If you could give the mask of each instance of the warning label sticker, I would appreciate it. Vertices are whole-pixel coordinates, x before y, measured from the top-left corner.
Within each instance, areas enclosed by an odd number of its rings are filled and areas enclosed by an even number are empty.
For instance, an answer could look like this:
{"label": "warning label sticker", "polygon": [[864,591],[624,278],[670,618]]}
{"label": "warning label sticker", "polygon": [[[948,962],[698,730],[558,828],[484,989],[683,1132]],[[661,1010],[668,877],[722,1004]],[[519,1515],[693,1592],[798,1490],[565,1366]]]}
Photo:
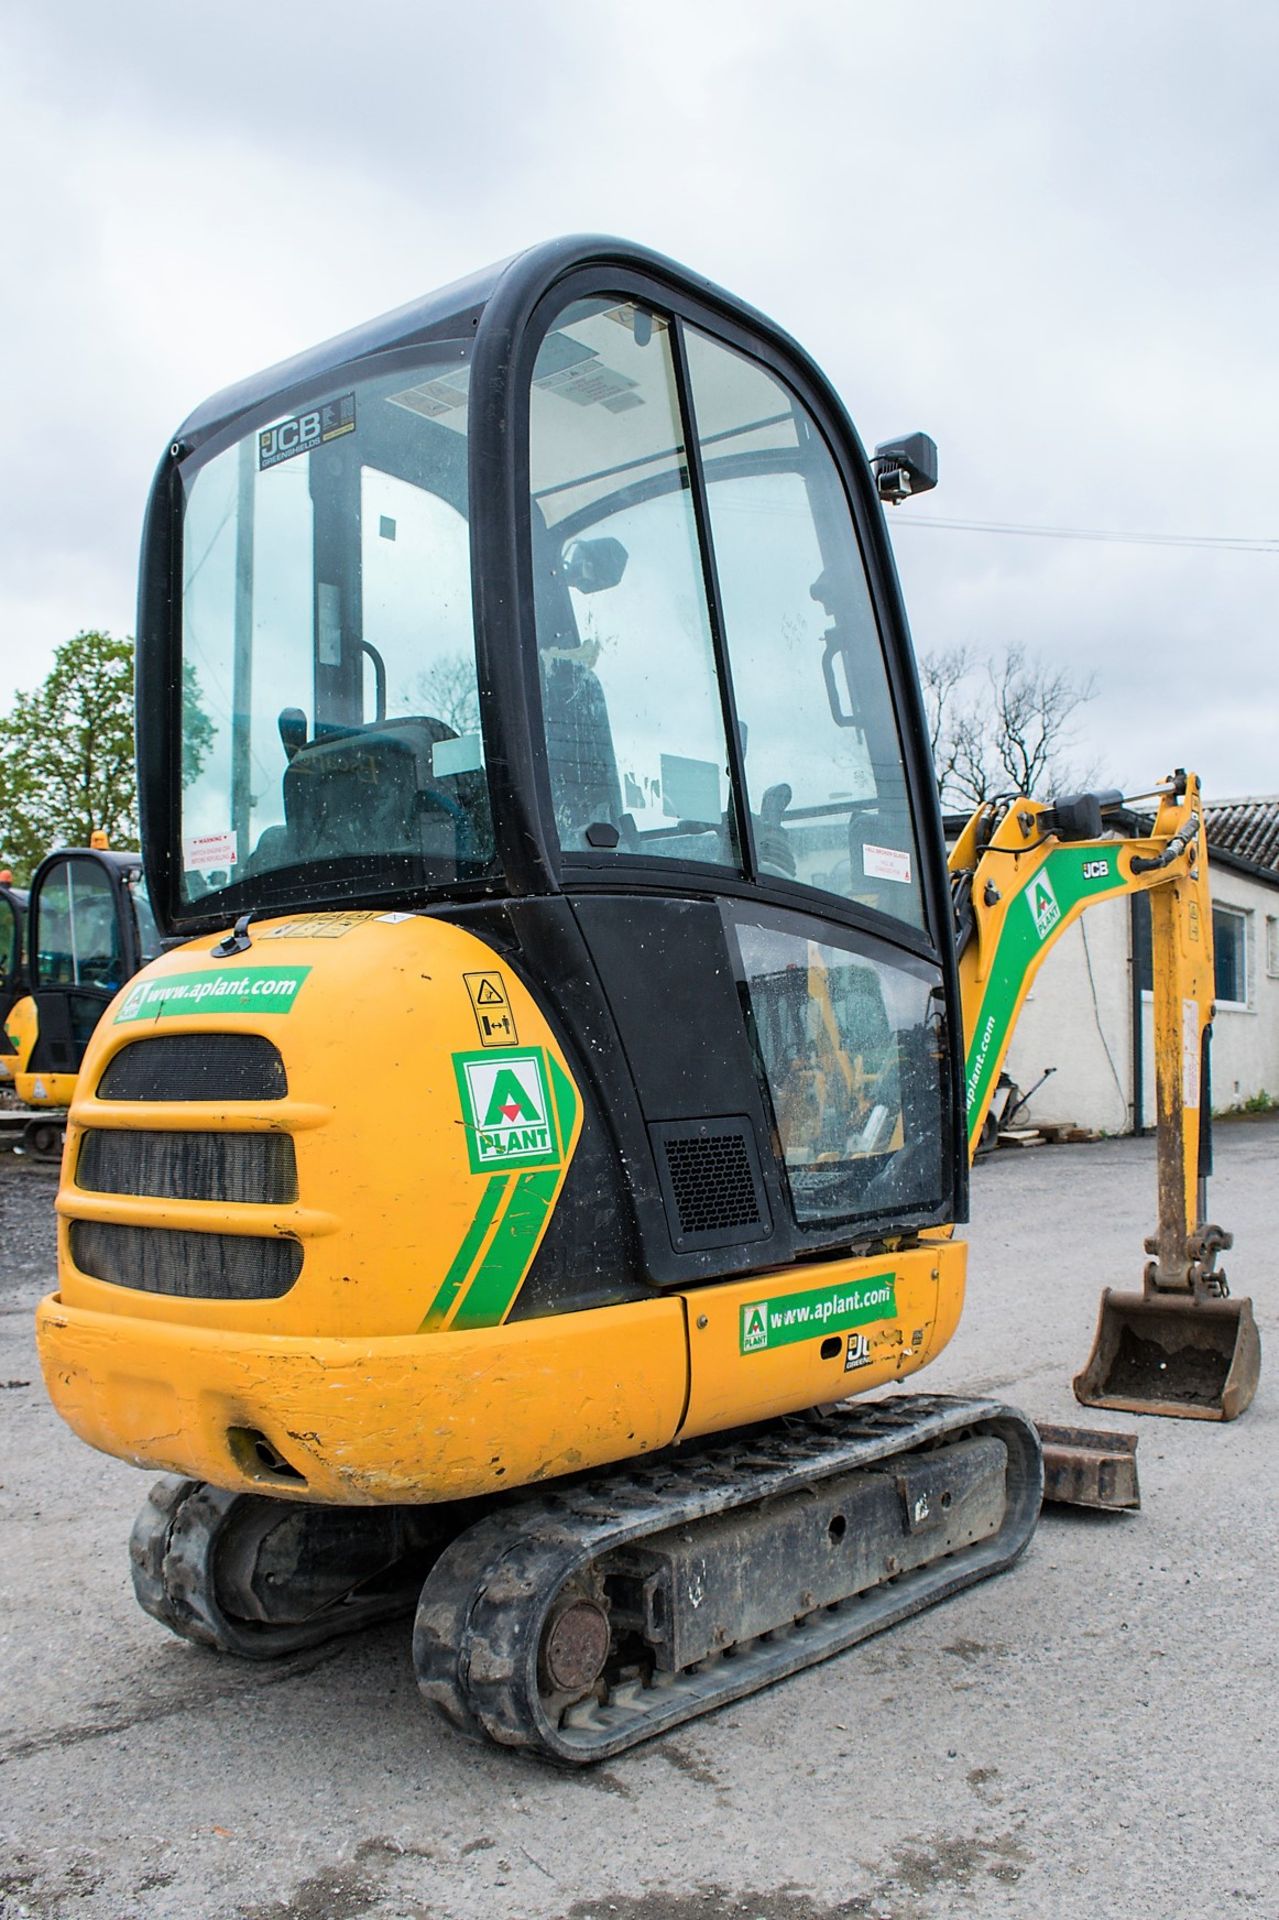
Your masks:
{"label": "warning label sticker", "polygon": [[[391,403],[429,419],[438,420],[466,409],[469,403],[470,367],[462,366],[456,370],[390,396]],[[460,421],[449,421],[453,425],[465,425]]]}
{"label": "warning label sticker", "polygon": [[371,911],[309,914],[260,931],[254,929],[255,938],[267,939],[284,938],[317,939],[336,939],[342,937],[356,926],[375,918]]}
{"label": "warning label sticker", "polygon": [[912,876],[912,865],[909,851],[885,847],[867,843],[863,847],[863,870],[867,877],[888,880],[903,884],[910,884]]}
{"label": "warning label sticker", "polygon": [[509,1046],[518,1044],[518,1036],[503,976],[497,970],[463,974],[471,1002],[481,1043],[485,1047]]}
{"label": "warning label sticker", "polygon": [[1200,1082],[1201,1040],[1199,1006],[1195,998],[1183,998],[1182,1007],[1182,1102],[1185,1110],[1196,1110],[1200,1103]]}
{"label": "warning label sticker", "polygon": [[583,407],[601,404],[611,412],[625,411],[644,404],[633,379],[602,361],[597,352],[563,332],[552,332],[542,344],[533,378],[534,387]]}
{"label": "warning label sticker", "polygon": [[184,869],[188,872],[204,875],[234,866],[237,860],[236,835],[228,828],[220,832],[184,837],[182,844]]}

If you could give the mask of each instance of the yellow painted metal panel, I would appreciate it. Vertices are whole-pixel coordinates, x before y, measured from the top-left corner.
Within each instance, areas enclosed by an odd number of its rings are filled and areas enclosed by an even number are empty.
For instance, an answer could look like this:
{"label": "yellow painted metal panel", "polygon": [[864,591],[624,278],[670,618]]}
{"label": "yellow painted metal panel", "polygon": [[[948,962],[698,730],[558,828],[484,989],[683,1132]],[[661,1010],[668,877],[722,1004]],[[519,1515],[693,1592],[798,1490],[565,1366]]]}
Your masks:
{"label": "yellow painted metal panel", "polygon": [[[341,1504],[431,1502],[483,1494],[653,1451],[673,1439],[685,1401],[687,1360],[682,1301],[667,1298],[450,1334],[356,1340],[234,1333],[91,1311],[50,1295],[38,1309],[37,1336],[47,1389],[59,1413],[87,1443],[141,1466],[191,1475],[221,1486]],[[244,1427],[259,1432],[306,1478],[301,1483],[250,1470],[231,1436]]]}
{"label": "yellow painted metal panel", "polygon": [[864,1392],[909,1376],[942,1348],[957,1323],[963,1296],[966,1248],[963,1242],[939,1242],[919,1249],[834,1261],[718,1285],[687,1294],[690,1359],[690,1401],[681,1436],[689,1437]]}

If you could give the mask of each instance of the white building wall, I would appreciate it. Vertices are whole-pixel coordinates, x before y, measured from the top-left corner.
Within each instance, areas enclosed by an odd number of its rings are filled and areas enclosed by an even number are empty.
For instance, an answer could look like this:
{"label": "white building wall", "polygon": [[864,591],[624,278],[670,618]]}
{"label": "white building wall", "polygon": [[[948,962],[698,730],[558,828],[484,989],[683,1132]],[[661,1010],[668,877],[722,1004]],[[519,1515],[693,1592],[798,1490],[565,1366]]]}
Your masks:
{"label": "white building wall", "polygon": [[[1214,1021],[1211,1069],[1213,1106],[1216,1112],[1238,1106],[1264,1093],[1279,1102],[1279,888],[1220,866],[1213,873],[1213,905],[1237,910],[1245,914],[1246,1002],[1241,1005],[1219,1004]],[[1146,1068],[1143,1089],[1143,1125],[1154,1125],[1153,1018],[1148,994],[1143,1009],[1143,1039]],[[1276,923],[1273,931],[1267,931],[1270,920]]]}
{"label": "white building wall", "polygon": [[[1131,1130],[1133,1084],[1130,921],[1127,897],[1089,909],[1063,937],[1045,961],[1013,1035],[1005,1067],[1020,1088],[1029,1089],[1049,1064],[1057,1071],[1033,1097],[1021,1117],[1023,1124],[1072,1124],[1111,1133]],[[1218,1112],[1265,1093],[1279,1102],[1279,888],[1222,866],[1213,870],[1213,903],[1245,914],[1246,1005],[1219,1005],[1214,1025],[1212,1061],[1212,1104]],[[1155,1124],[1152,1009],[1148,993],[1143,999],[1143,1125]]]}
{"label": "white building wall", "polygon": [[1131,1131],[1131,1033],[1129,907],[1126,898],[1092,907],[1062,936],[1045,961],[1021,1013],[1009,1047],[1006,1069],[1022,1091],[1028,1090],[1049,1065],[1057,1070],[1022,1111],[1021,1124],[1072,1124],[1113,1133]]}

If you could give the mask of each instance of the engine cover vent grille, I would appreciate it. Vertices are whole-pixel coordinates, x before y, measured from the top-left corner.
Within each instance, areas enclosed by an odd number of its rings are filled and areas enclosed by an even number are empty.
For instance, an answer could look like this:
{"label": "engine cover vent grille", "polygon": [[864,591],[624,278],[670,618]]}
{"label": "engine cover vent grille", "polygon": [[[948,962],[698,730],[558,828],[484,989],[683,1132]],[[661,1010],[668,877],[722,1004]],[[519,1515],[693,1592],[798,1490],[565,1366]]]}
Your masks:
{"label": "engine cover vent grille", "polygon": [[274,1299],[283,1296],[299,1278],[304,1250],[295,1239],[230,1235],[79,1220],[72,1223],[70,1231],[71,1256],[80,1271],[103,1282],[156,1294],[220,1300]]}
{"label": "engine cover vent grille", "polygon": [[77,1186],[85,1190],[161,1198],[202,1200],[254,1204],[286,1204],[297,1200],[298,1190],[294,1141],[284,1134],[89,1130],[82,1137],[75,1177]]}
{"label": "engine cover vent grille", "polygon": [[770,1237],[772,1227],[751,1123],[746,1116],[728,1116],[694,1122],[660,1123],[650,1127],[673,1243],[678,1250],[745,1243]]}
{"label": "engine cover vent grille", "polygon": [[185,1101],[213,1102],[284,1099],[288,1091],[284,1062],[277,1048],[265,1037],[247,1033],[192,1033],[161,1036],[132,1042],[110,1060],[95,1092],[102,1100]]}

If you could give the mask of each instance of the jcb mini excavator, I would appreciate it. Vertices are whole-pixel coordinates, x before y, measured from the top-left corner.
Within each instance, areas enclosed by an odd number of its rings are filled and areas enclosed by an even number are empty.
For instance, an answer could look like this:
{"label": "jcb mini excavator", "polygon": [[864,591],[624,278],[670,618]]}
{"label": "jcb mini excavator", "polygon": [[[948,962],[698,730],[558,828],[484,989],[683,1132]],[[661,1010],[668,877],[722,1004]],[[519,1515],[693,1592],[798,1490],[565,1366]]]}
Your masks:
{"label": "jcb mini excavator", "polygon": [[109,850],[105,833],[95,833],[88,848],[61,848],[49,854],[35,870],[26,904],[26,948],[22,994],[8,1010],[5,1023],[11,1074],[21,1108],[7,1118],[23,1123],[22,1150],[41,1159],[57,1159],[79,1070],[94,1028],[119,989],[160,951],[161,942],[147,896],[139,853]]}
{"label": "jcb mini excavator", "polygon": [[139,765],[148,881],[162,928],[184,938],[114,1000],[85,1056],[63,1160],[59,1289],[38,1312],[42,1364],[57,1409],[89,1443],[164,1471],[130,1543],[141,1605],[190,1640],[256,1658],[293,1650],[417,1604],[414,1656],[423,1696],[463,1731],[574,1764],[599,1759],[828,1656],[1013,1562],[1036,1525],[1043,1467],[1035,1426],[1006,1405],[932,1396],[850,1397],[913,1377],[947,1344],[963,1301],[968,1161],[1021,998],[1052,941],[1091,901],[1149,886],[1159,936],[1160,1232],[1143,1299],[1107,1303],[1097,1393],[1130,1405],[1153,1365],[1166,1401],[1187,1369],[1192,1412],[1239,1412],[1257,1370],[1248,1304],[1223,1301],[1198,1203],[1198,1131],[1212,978],[1205,847],[1195,780],[1167,782],[1148,838],[1107,839],[1097,798],[983,808],[947,864],[916,676],[880,504],[934,483],[934,448],[922,434],[864,455],[835,392],[798,346],[741,302],[647,250],[592,238],[542,246],[243,383],[195,412],[161,460],[146,524],[139,630]]}
{"label": "jcb mini excavator", "polygon": [[26,991],[24,930],[28,897],[25,891],[14,886],[12,871],[0,870],[0,1089],[7,1089],[13,1083],[17,1044],[8,1032],[11,1011]]}

